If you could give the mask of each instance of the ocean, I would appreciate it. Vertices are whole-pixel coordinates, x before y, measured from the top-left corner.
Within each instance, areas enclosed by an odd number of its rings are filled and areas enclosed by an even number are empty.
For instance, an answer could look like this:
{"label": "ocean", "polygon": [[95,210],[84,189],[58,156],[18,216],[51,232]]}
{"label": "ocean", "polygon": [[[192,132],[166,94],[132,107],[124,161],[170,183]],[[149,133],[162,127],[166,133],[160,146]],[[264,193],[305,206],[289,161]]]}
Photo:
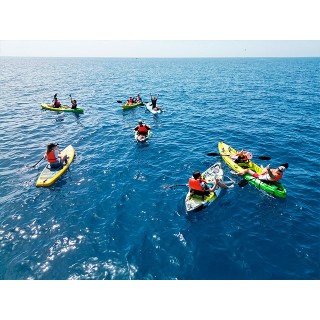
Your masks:
{"label": "ocean", "polygon": [[[89,280],[320,280],[320,249],[319,182],[320,58],[201,58],[197,59],[115,58],[43,58],[1,57],[0,90],[1,95],[0,160],[0,280],[65,280],[70,279]],[[283,163],[290,163],[282,181],[288,193],[285,199],[275,198],[249,184],[242,189],[237,185],[232,189],[224,190],[210,206],[193,214],[186,214],[184,203],[187,187],[165,188],[164,185],[186,184],[193,171],[203,171],[216,162],[221,162],[226,176],[239,182],[221,158],[206,156],[210,152],[218,152],[218,141],[222,141],[237,149],[251,150],[254,157],[269,156],[271,161],[254,160],[260,165],[276,167]],[[31,167],[41,159],[49,142],[58,142],[61,149],[71,144],[75,147],[76,156],[68,171],[49,188],[36,188],[35,183],[46,162]],[[139,93],[144,101],[150,101],[150,94],[159,95],[158,103],[165,111],[154,116],[143,106],[124,111],[116,100],[124,101]],[[69,104],[71,95],[85,111],[79,115],[42,110],[40,102],[50,103],[56,92],[62,104]],[[136,144],[133,131],[139,118],[152,126],[152,135],[148,143]]]}

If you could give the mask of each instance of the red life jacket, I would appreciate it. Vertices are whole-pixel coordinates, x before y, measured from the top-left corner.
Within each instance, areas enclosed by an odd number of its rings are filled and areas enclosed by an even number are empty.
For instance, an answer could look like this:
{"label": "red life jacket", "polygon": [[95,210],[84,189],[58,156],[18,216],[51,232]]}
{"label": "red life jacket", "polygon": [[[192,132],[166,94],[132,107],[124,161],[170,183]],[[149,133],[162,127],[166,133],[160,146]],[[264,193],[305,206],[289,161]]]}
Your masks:
{"label": "red life jacket", "polygon": [[193,178],[190,178],[189,181],[189,187],[194,190],[200,191],[201,192],[205,192],[200,184],[201,182],[205,182],[206,184],[206,181],[201,179],[197,179],[197,180]]}
{"label": "red life jacket", "polygon": [[273,182],[275,182],[279,180],[283,177],[283,173],[274,172],[274,170],[271,170],[272,174],[276,177],[273,179],[271,179],[270,175],[269,175],[268,170],[264,170],[262,174],[260,175],[268,174],[268,175],[270,178],[268,181]]}
{"label": "red life jacket", "polygon": [[138,133],[147,133],[148,131],[148,130],[145,125],[139,125],[138,129]]}
{"label": "red life jacket", "polygon": [[60,107],[61,105],[61,104],[58,100],[54,102],[54,106],[56,107]]}
{"label": "red life jacket", "polygon": [[139,97],[137,97],[137,102],[140,102],[141,100],[141,98]]}
{"label": "red life jacket", "polygon": [[239,159],[244,162],[249,161],[249,160],[246,155],[240,155],[240,153],[235,154],[238,156],[238,162],[239,160]]}
{"label": "red life jacket", "polygon": [[54,152],[54,150],[52,150],[48,155],[47,153],[47,158],[49,163],[54,163],[60,160],[56,158]]}

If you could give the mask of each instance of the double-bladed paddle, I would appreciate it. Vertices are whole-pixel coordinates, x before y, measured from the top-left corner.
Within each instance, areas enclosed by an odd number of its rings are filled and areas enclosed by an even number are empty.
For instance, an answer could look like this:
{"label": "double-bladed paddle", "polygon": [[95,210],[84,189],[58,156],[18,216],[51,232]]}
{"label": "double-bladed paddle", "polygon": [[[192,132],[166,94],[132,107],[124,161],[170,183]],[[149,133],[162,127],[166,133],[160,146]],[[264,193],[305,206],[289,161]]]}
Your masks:
{"label": "double-bladed paddle", "polygon": [[[213,152],[206,154],[209,156],[232,156],[229,154],[221,154]],[[264,160],[271,160],[271,157],[265,156],[260,156],[256,158],[259,158],[257,159]]]}

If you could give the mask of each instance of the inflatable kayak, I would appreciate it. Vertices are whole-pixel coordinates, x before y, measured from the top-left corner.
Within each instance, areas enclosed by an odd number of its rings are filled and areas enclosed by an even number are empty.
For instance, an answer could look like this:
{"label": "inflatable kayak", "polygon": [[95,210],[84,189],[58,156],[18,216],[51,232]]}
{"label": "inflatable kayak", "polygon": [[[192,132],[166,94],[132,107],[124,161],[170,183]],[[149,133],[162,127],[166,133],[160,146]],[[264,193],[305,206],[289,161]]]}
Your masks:
{"label": "inflatable kayak", "polygon": [[50,104],[41,103],[41,107],[44,109],[53,111],[64,112],[82,113],[84,112],[84,109],[79,108],[75,109],[72,109],[67,106],[62,106],[58,108],[55,108]]}
{"label": "inflatable kayak", "polygon": [[[219,152],[226,163],[230,167],[236,172],[240,172],[245,168],[249,168],[256,173],[261,174],[263,170],[262,168],[250,160],[248,160],[244,163],[236,163],[233,161],[231,156],[236,154],[239,152],[234,149],[228,145],[220,141],[218,145]],[[279,182],[266,182],[262,181],[257,178],[255,178],[249,174],[246,174],[242,177],[259,189],[261,189],[272,195],[282,198],[286,198],[286,190],[283,185]]]}
{"label": "inflatable kayak", "polygon": [[122,105],[122,108],[125,109],[130,109],[141,105],[144,103],[142,101],[135,103],[131,104],[127,104],[127,103]]}
{"label": "inflatable kayak", "polygon": [[[207,206],[212,202],[216,200],[219,195],[221,191],[221,187],[217,186],[215,191],[210,193],[209,195],[194,194],[190,189],[190,187],[185,199],[185,206],[187,213],[194,211],[198,211]],[[220,178],[222,182],[224,173],[221,167],[221,163],[217,162],[201,174],[202,178],[209,183],[214,183],[215,179]]]}
{"label": "inflatable kayak", "polygon": [[50,164],[48,163],[43,170],[39,176],[37,181],[36,184],[37,187],[46,187],[52,185],[67,169],[70,165],[74,158],[75,151],[71,144],[69,146],[62,150],[60,154],[63,156],[66,154],[68,158],[67,164],[63,165],[63,167],[54,169],[50,168]]}
{"label": "inflatable kayak", "polygon": [[[152,102],[151,104],[150,102],[146,104],[146,106],[147,110],[154,114],[160,113],[162,112],[161,108],[160,110],[153,110],[152,106]],[[160,108],[160,106],[156,105],[156,107]]]}
{"label": "inflatable kayak", "polygon": [[151,136],[152,132],[149,130],[146,136],[144,135],[139,134],[136,130],[135,133],[135,140],[138,142],[146,142],[149,138]]}

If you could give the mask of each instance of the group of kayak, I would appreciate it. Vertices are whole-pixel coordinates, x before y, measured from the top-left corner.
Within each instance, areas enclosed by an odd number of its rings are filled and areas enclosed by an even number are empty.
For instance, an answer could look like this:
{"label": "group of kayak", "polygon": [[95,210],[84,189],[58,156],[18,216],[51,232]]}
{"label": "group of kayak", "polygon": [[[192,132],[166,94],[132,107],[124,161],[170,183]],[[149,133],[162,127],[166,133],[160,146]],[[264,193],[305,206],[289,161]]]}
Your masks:
{"label": "group of kayak", "polygon": [[[269,165],[264,168],[251,161],[252,157],[252,153],[244,150],[238,151],[223,142],[218,143],[219,154],[215,153],[208,154],[208,155],[221,156],[227,165],[232,169],[231,174],[245,178],[237,184],[241,187],[245,186],[248,182],[250,183],[259,189],[263,190],[269,194],[282,198],[286,198],[286,190],[282,184],[278,181],[283,177],[285,170],[289,167],[288,163],[281,164],[275,169],[270,169]],[[202,173],[194,172],[188,183],[189,190],[185,199],[186,212],[191,212],[201,209],[217,199],[220,193],[222,188],[232,188],[234,181],[229,178],[232,184],[228,186],[223,182],[224,174],[220,162],[218,162]],[[269,157],[259,157],[260,159],[269,160]]]}
{"label": "group of kayak", "polygon": [[[37,164],[32,167],[35,167],[41,160],[48,160],[47,164],[39,176],[36,183],[36,187],[46,187],[52,185],[68,168],[73,160],[75,155],[75,151],[72,145],[70,145],[61,151],[58,144],[54,143],[49,143],[47,149],[44,155]],[[55,93],[51,104],[47,103],[41,103],[42,108],[53,111],[74,112],[83,113],[83,109],[78,108],[76,100],[72,99],[72,95],[69,95],[71,104],[71,106],[62,106]],[[148,140],[151,135],[151,127],[139,119],[138,124],[134,129],[135,133],[135,139],[139,142],[144,142]],[[133,107],[144,104],[139,93],[136,98],[130,97],[123,107]],[[163,111],[156,104],[158,96],[152,97],[150,93],[151,99],[151,103],[147,103],[147,107],[151,113]]]}
{"label": "group of kayak", "polygon": [[[140,94],[138,94],[136,98],[130,97],[129,98],[126,102],[126,103],[122,105],[122,108],[125,109],[130,109],[145,104],[142,100],[140,96]],[[147,103],[146,106],[147,110],[154,114],[159,113],[161,113],[163,110],[157,105],[158,95],[156,96],[152,96],[150,93],[151,102]],[[117,101],[120,102],[122,101]]]}
{"label": "group of kayak", "polygon": [[[208,153],[209,156],[220,156],[232,170],[230,172],[235,175],[244,178],[237,184],[242,187],[249,183],[271,195],[282,198],[286,198],[286,189],[279,181],[288,167],[287,163],[280,165],[276,168],[272,170],[269,166],[263,167],[258,165],[252,161],[253,156],[251,152],[243,150],[237,151],[230,146],[223,142],[219,142],[218,147],[219,153]],[[195,211],[203,208],[212,202],[217,199],[222,189],[233,188],[235,183],[230,177],[228,181],[224,181],[224,173],[221,163],[217,162],[202,173],[195,171],[187,184],[189,188],[185,200],[185,206],[187,212]],[[60,152],[58,144],[50,143],[47,147],[46,153],[41,160],[46,159],[48,163],[41,173],[36,183],[38,187],[45,186],[49,186],[57,180],[67,169],[73,160],[75,155],[74,149],[71,144]],[[151,135],[151,126],[139,119],[138,124],[134,129],[136,142],[146,142]],[[71,110],[76,111],[81,109],[77,108],[77,102],[70,96],[71,102],[71,106],[62,106],[55,93],[52,105],[42,104],[42,107],[49,108],[56,111],[63,109],[63,111]],[[151,103],[147,103],[147,107],[151,113],[164,111],[157,106],[157,102],[158,96],[152,97],[150,93],[151,99]],[[132,107],[144,104],[139,94],[135,100],[131,96],[123,107]],[[263,160],[270,160],[270,157],[257,157]]]}

